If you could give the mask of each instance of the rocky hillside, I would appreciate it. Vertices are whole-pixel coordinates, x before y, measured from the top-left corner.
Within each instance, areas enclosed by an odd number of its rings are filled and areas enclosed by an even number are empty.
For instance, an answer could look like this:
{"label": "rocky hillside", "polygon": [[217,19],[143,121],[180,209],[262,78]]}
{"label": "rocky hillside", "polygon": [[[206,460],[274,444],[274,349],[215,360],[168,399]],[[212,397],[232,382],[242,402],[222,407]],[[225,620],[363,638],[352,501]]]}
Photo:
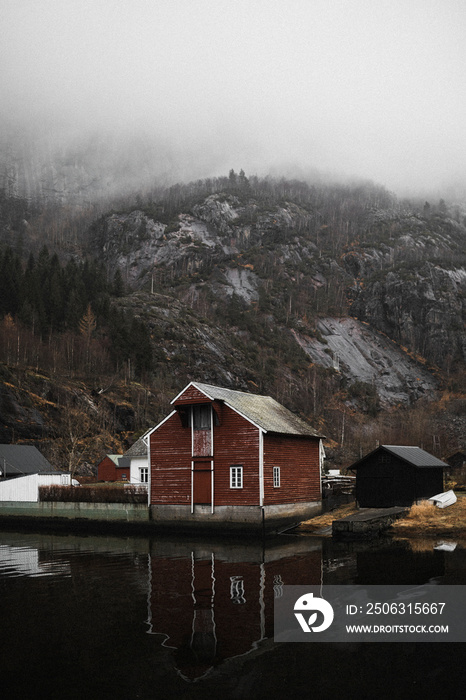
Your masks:
{"label": "rocky hillside", "polygon": [[[407,365],[402,361],[399,371],[407,380],[407,396],[417,398],[415,358],[447,370],[465,362],[466,229],[457,209],[453,218],[443,209],[429,215],[404,209],[393,200],[390,209],[379,208],[378,201],[386,193],[366,190],[356,200],[354,191],[338,192],[340,199],[333,203],[319,201],[323,195],[308,189],[307,200],[290,185],[288,193],[251,193],[251,187],[212,194],[191,205],[181,207],[168,223],[146,209],[108,215],[94,227],[90,251],[106,263],[108,270],[119,269],[130,289],[165,290],[194,310],[204,307],[219,309],[234,302],[245,313],[254,313],[288,329],[312,360],[327,367],[339,362],[340,369],[355,379],[372,382],[384,375],[388,379],[382,393],[386,401],[394,382],[388,368],[396,363],[395,357],[385,357],[389,342],[373,332],[377,330],[399,346],[391,351],[411,356]],[[325,317],[352,317],[371,325],[366,332],[356,320],[344,324],[348,332],[328,330],[332,325]],[[372,373],[356,359],[349,329],[358,334],[359,349],[374,367]],[[331,363],[313,349],[322,346],[334,357]],[[429,391],[433,383],[426,380],[420,391]],[[319,340],[305,341],[307,333]],[[403,400],[395,391],[394,401]]]}
{"label": "rocky hillside", "polygon": [[[151,359],[140,376],[133,360],[114,359],[113,371],[108,363],[87,385],[87,397],[104,396],[105,375],[113,372],[113,386],[140,383],[135,393],[146,407],[118,427],[119,434],[144,428],[165,411],[169,400],[188,380],[195,379],[272,395],[308,419],[329,435],[330,454],[344,462],[380,442],[412,442],[444,454],[464,445],[465,424],[464,413],[466,350],[465,333],[466,229],[460,205],[402,202],[373,184],[311,186],[303,182],[254,178],[232,172],[226,177],[150,192],[132,205],[97,218],[79,240],[79,256],[97,259],[115,286],[117,276],[123,288],[111,301],[113,312],[138,321],[149,333]],[[116,347],[117,339],[105,326],[105,318],[97,318],[102,348]],[[14,223],[3,227],[3,241],[14,241]],[[38,216],[25,212],[27,227],[34,230]]]}
{"label": "rocky hillside", "polygon": [[367,242],[365,246],[355,245],[344,256],[344,264],[352,272],[357,283],[352,298],[352,312],[401,344],[447,370],[466,359],[465,310],[466,282],[466,237],[464,225],[444,214],[440,216],[424,217],[416,215],[379,223],[378,234],[380,243],[376,246]]}

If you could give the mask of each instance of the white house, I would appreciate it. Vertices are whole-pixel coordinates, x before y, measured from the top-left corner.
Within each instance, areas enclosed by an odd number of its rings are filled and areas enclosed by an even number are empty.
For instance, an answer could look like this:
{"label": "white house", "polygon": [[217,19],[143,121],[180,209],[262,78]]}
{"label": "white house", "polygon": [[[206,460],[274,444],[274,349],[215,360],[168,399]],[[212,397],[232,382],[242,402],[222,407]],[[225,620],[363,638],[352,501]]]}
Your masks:
{"label": "white house", "polygon": [[147,433],[140,438],[124,453],[124,457],[129,459],[130,465],[129,469],[130,475],[130,483],[140,485],[147,486],[149,479],[148,448],[146,440]]}
{"label": "white house", "polygon": [[[0,502],[5,501],[39,502],[39,487],[56,485],[63,486],[69,486],[72,482],[70,473],[63,473],[56,471],[51,472],[42,472],[0,481]],[[74,485],[79,483],[73,480]]]}
{"label": "white house", "polygon": [[[68,485],[72,483],[70,473],[59,471],[53,468],[46,458],[34,446],[22,445],[0,444],[0,501],[14,501],[37,502],[39,498],[39,486]],[[73,480],[73,484],[78,485],[77,481]]]}

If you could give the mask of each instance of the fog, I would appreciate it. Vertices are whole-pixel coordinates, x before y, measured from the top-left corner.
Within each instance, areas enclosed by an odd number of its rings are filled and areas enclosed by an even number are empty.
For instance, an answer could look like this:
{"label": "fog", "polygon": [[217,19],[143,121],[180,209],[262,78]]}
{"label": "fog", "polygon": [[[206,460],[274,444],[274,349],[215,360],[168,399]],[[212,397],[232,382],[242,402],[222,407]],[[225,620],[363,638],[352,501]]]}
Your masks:
{"label": "fog", "polygon": [[466,3],[462,0],[168,0],[0,0],[1,44],[0,117],[9,128],[26,129],[38,138],[46,134],[57,143],[84,143],[91,135],[100,134],[117,149],[136,143],[141,155],[141,171],[152,172],[151,161],[159,159],[158,170],[192,178],[224,174],[231,168],[261,175],[269,172],[304,175],[316,170],[334,177],[356,177],[373,180],[399,193],[441,190],[455,184],[465,190],[466,176],[466,42]]}

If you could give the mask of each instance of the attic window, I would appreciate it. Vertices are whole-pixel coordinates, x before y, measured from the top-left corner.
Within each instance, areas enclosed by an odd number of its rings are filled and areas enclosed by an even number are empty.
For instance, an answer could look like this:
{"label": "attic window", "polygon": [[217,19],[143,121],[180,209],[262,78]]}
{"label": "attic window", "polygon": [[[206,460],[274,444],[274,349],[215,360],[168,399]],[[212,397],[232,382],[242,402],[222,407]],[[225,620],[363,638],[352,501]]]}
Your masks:
{"label": "attic window", "polygon": [[391,462],[391,456],[387,454],[380,454],[378,458],[378,463],[381,464],[390,464]]}
{"label": "attic window", "polygon": [[211,408],[210,404],[201,404],[193,406],[193,428],[196,430],[205,430],[211,428]]}

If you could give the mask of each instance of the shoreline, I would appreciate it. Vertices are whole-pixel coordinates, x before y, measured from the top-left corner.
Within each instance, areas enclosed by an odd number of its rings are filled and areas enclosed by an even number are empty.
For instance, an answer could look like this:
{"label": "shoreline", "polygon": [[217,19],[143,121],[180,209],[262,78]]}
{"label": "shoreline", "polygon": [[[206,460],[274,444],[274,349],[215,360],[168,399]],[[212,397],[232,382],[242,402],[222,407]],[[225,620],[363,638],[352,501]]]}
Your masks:
{"label": "shoreline", "polygon": [[[460,492],[456,503],[444,509],[438,507],[425,501],[420,504],[412,506],[407,515],[395,521],[384,533],[398,539],[434,539],[451,537],[466,540],[466,496]],[[295,532],[308,535],[315,535],[319,537],[332,536],[332,522],[361,511],[353,502],[342,506],[324,514],[303,522],[295,528]]]}

